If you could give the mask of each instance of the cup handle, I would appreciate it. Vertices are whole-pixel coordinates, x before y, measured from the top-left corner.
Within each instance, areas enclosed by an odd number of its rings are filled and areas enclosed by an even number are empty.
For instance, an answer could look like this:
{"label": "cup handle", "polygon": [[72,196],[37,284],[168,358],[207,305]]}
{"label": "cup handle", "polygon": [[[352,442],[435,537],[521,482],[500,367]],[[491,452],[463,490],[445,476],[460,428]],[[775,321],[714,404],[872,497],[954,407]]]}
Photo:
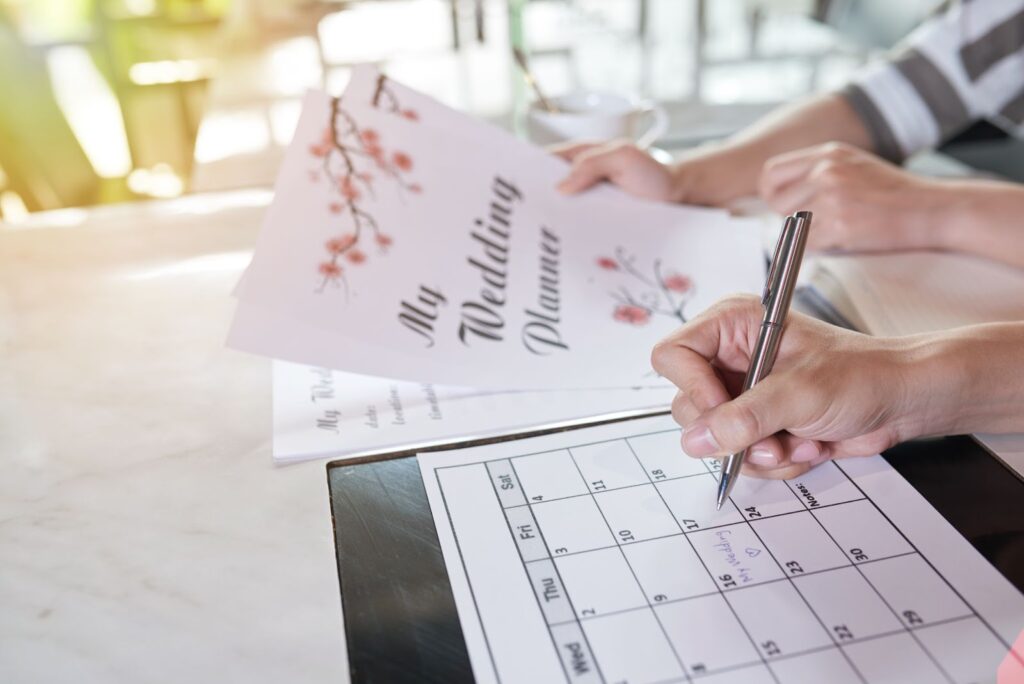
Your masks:
{"label": "cup handle", "polygon": [[651,101],[647,101],[641,105],[640,112],[642,116],[651,116],[651,124],[643,134],[638,137],[636,144],[640,149],[646,149],[650,146],[667,132],[669,124],[669,119],[666,109],[662,106]]}

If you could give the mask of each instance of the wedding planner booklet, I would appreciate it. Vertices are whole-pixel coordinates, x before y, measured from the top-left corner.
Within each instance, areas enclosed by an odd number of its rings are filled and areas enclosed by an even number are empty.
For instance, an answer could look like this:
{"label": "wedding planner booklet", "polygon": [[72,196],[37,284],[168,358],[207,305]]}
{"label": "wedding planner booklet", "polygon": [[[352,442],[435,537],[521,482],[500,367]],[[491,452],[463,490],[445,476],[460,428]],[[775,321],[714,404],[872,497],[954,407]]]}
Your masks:
{"label": "wedding planner booklet", "polygon": [[649,350],[658,340],[720,298],[735,292],[758,293],[764,281],[764,264],[758,223],[719,211],[638,200],[606,185],[570,198],[554,190],[569,168],[565,162],[495,127],[454,111],[366,67],[357,69],[340,100],[315,91],[306,97],[295,137],[287,153],[251,264],[236,292],[239,303],[229,336],[229,346],[293,362],[414,382],[493,389],[627,388],[658,382],[649,365]]}
{"label": "wedding planner booklet", "polygon": [[742,478],[722,511],[715,510],[717,460],[694,460],[680,454],[678,425],[662,416],[418,457],[474,674],[478,682],[706,682],[715,684],[995,682],[997,671],[1020,671],[1022,654],[1013,648],[1024,627],[1024,597],[880,456],[829,462],[787,482]]}
{"label": "wedding planner booklet", "polygon": [[676,389],[670,386],[579,390],[485,390],[392,380],[279,361],[273,363],[273,460],[282,464],[317,458],[353,458],[470,439],[490,438],[573,422],[668,408]]}

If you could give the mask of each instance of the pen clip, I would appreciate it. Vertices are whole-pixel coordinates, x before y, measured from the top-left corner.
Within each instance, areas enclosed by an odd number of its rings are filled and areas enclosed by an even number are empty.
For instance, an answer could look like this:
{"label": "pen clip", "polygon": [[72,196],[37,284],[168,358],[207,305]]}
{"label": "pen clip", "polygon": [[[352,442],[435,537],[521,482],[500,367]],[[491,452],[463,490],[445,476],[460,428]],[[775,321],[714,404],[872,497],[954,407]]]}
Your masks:
{"label": "pen clip", "polygon": [[787,216],[780,232],[770,264],[761,300],[764,308],[769,308],[770,302],[777,294],[782,273],[782,264],[785,254],[789,251],[795,227],[795,220],[794,216]]}

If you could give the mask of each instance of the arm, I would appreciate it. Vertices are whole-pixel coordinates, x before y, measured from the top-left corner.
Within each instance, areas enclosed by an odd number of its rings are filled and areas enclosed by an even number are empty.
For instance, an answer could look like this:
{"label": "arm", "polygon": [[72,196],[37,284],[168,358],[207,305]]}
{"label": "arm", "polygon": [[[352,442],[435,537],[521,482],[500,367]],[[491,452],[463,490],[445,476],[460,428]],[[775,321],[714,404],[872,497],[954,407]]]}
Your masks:
{"label": "arm", "polygon": [[625,142],[572,144],[555,149],[556,154],[573,163],[572,172],[557,186],[564,193],[579,192],[603,180],[608,180],[637,196],[655,200],[721,206],[735,199],[755,195],[762,167],[767,160],[783,152],[831,141],[841,141],[854,146],[870,148],[871,139],[867,129],[846,99],[839,95],[830,94],[812,98],[774,111],[755,124],[724,141],[694,150],[669,168],[659,164],[642,151]]}
{"label": "arm", "polygon": [[967,253],[1024,268],[1024,224],[1020,221],[1024,213],[1024,186],[1007,182],[984,180],[945,180],[935,182],[935,195],[944,198],[948,208],[938,219],[940,247],[947,250]]}
{"label": "arm", "polygon": [[871,149],[871,138],[865,125],[846,99],[838,94],[828,94],[780,108],[720,144],[698,149],[680,160],[671,170],[673,178],[673,201],[702,203],[721,206],[735,199],[756,194],[762,168],[767,160],[785,152],[833,141],[845,143],[860,148]]}
{"label": "arm", "polygon": [[751,447],[744,471],[764,477],[792,477],[829,458],[872,455],[897,443],[920,436],[980,431],[1024,432],[1024,323],[991,324],[904,338],[875,338],[839,329],[798,314],[791,314],[772,373],[748,392],[737,396],[756,339],[763,311],[754,297],[737,297],[719,303],[659,344],[651,356],[655,369],[680,387],[673,405],[673,416],[684,428],[683,449],[693,457],[719,457]]}

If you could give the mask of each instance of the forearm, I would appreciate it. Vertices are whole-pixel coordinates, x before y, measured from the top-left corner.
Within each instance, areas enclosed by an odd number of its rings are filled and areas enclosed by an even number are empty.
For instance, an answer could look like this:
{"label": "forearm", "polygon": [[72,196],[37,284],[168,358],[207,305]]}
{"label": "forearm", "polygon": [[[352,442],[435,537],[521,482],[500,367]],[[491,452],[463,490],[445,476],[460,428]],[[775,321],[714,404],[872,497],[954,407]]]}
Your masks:
{"label": "forearm", "polygon": [[972,326],[928,335],[908,337],[899,353],[903,375],[904,399],[910,434],[903,437],[981,432],[1024,432],[1024,322]]}
{"label": "forearm", "polygon": [[[724,141],[695,150],[679,161],[674,169],[676,200],[683,201],[698,197],[705,204],[722,205],[738,198],[756,194],[758,177],[766,160],[781,153],[831,141],[842,142],[866,149],[871,149],[871,140],[868,131],[853,109],[841,95],[827,94],[782,107]],[[713,163],[707,163],[711,157],[715,158]]]}
{"label": "forearm", "polygon": [[945,250],[968,253],[1024,268],[1024,224],[1021,219],[1024,214],[1024,186],[1010,182],[971,180],[937,181],[935,188],[938,200],[935,204],[934,226],[938,227],[937,246]]}

